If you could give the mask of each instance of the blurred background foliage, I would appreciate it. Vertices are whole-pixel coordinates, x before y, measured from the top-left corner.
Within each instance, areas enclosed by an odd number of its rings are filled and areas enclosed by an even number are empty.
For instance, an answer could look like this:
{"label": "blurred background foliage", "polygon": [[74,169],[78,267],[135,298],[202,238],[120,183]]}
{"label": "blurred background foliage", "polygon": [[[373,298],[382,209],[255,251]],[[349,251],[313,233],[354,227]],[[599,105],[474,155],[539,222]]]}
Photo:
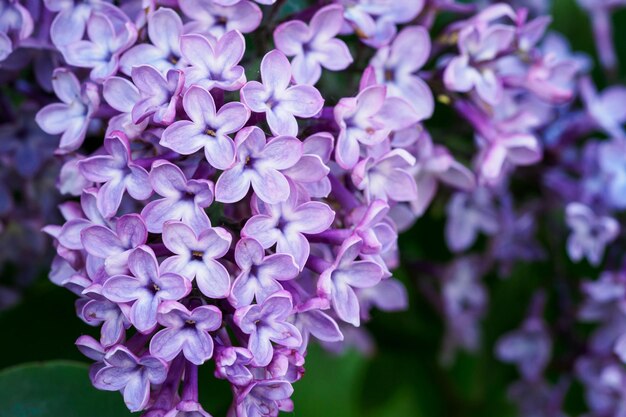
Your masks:
{"label": "blurred background foliage", "polygon": [[[377,313],[367,327],[376,343],[375,351],[369,358],[352,350],[338,356],[328,353],[314,345],[307,356],[305,377],[295,385],[295,416],[326,417],[516,417],[516,411],[506,398],[506,387],[517,377],[513,367],[499,363],[493,355],[494,342],[504,333],[517,327],[525,316],[529,300],[536,289],[543,286],[552,296],[562,283],[555,282],[555,259],[565,259],[564,253],[550,253],[546,263],[518,264],[507,279],[491,275],[484,278],[490,294],[489,309],[482,323],[482,341],[480,350],[474,354],[459,353],[450,364],[444,365],[441,359],[443,328],[441,317],[418,289],[420,280],[439,278],[425,276],[415,264],[419,260],[449,261],[452,257],[443,242],[444,213],[441,201],[409,231],[400,237],[402,265],[396,274],[409,289],[410,309],[399,314]],[[77,336],[95,332],[77,318],[74,309],[75,296],[65,289],[56,287],[44,276],[26,292],[21,303],[9,310],[0,312],[0,417],[122,417],[128,414],[118,393],[100,392],[91,387],[87,374],[89,361],[73,346]],[[593,41],[588,18],[573,0],[553,0],[552,28],[564,34],[571,42],[573,49],[595,56]],[[200,384],[203,404],[215,417],[224,416],[232,398],[227,385],[214,378],[208,365],[203,371]],[[621,62],[626,60],[626,33],[626,9],[614,13],[615,37]],[[573,415],[580,415],[585,408],[580,388],[574,383],[566,399],[566,410]],[[568,264],[567,271],[578,277],[594,277],[594,270]],[[570,342],[556,338],[554,367],[568,358],[559,358],[559,344]],[[548,305],[548,319],[569,319],[556,317],[557,306]],[[603,82],[598,70],[596,80],[600,86]],[[543,225],[542,234],[551,233],[547,226]],[[438,125],[436,116],[427,126]],[[329,79],[321,82],[338,83],[343,81]],[[286,8],[298,6],[290,0]]]}

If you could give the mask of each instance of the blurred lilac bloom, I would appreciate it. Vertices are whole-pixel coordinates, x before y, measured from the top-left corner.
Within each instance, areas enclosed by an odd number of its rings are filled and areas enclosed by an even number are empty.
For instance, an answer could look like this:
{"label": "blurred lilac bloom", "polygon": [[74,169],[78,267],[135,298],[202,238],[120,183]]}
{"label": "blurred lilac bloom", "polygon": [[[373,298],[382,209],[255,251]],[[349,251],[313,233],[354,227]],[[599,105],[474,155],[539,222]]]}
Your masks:
{"label": "blurred lilac bloom", "polygon": [[328,300],[318,298],[313,302],[309,302],[302,306],[296,306],[297,312],[295,315],[294,325],[298,328],[303,338],[303,347],[307,346],[311,335],[321,341],[329,343],[334,343],[343,341],[344,337],[337,322],[328,314],[321,310],[328,308]]}
{"label": "blurred lilac bloom", "polygon": [[601,180],[602,194],[610,206],[620,209],[626,208],[626,141],[620,139],[603,142],[598,146],[598,155],[593,158],[598,160],[602,176]]}
{"label": "blurred lilac bloom", "polygon": [[265,55],[261,63],[261,73],[262,83],[255,81],[251,81],[244,85],[240,92],[242,101],[254,112],[266,114],[268,124],[273,134],[294,136],[298,135],[298,125],[295,117],[308,118],[315,116],[322,108],[324,100],[318,90],[311,86],[305,85],[289,86],[292,75],[292,68],[286,56],[278,50],[273,50]]}
{"label": "blurred lilac bloom", "polygon": [[235,163],[221,174],[215,185],[216,201],[231,203],[239,201],[245,197],[251,185],[258,198],[271,205],[288,200],[290,187],[288,181],[280,171],[294,166],[300,159],[302,155],[302,143],[294,137],[288,136],[279,136],[266,141],[265,133],[259,127],[253,126],[241,130],[235,138],[236,150],[236,158]]}
{"label": "blurred lilac bloom", "polygon": [[313,85],[317,83],[322,73],[322,67],[332,71],[339,71],[348,67],[353,60],[347,45],[342,41],[335,38],[340,31],[344,21],[343,16],[343,8],[338,5],[329,5],[317,11],[308,25],[299,20],[289,21],[278,26],[274,32],[274,40],[277,48],[289,57],[294,56],[292,61],[293,77],[296,83]]}
{"label": "blurred lilac bloom", "polygon": [[392,278],[388,278],[380,281],[379,283],[371,287],[365,288],[359,288],[356,290],[359,302],[362,317],[370,318],[368,312],[371,308],[375,307],[383,311],[390,312],[402,311],[408,309],[409,303],[407,291],[403,283],[396,279]]}
{"label": "blurred lilac bloom", "polygon": [[84,68],[92,68],[90,78],[96,82],[100,82],[114,74],[118,68],[120,55],[134,43],[137,37],[137,32],[133,24],[129,22],[125,25],[125,30],[117,33],[113,24],[106,14],[93,11],[87,22],[87,33],[90,40],[80,40],[69,44],[61,50],[67,62],[71,65]]}
{"label": "blurred lilac bloom", "polygon": [[[282,408],[284,408],[284,403],[289,400],[293,392],[293,386],[287,381],[275,379],[269,379],[267,380],[256,380],[239,393],[236,398],[236,417],[246,417],[277,416]],[[293,411],[287,408],[286,412]]]}
{"label": "blurred lilac bloom", "polygon": [[283,289],[279,281],[291,280],[298,275],[299,269],[291,255],[277,253],[266,257],[263,247],[256,240],[249,238],[242,238],[237,244],[235,250],[235,260],[240,271],[234,282],[229,300],[233,306],[237,308],[250,305],[255,298],[257,303],[261,303],[272,294]]}
{"label": "blurred lilac bloom", "polygon": [[259,214],[255,215],[247,221],[241,233],[243,237],[255,238],[266,250],[276,244],[276,252],[289,254],[293,256],[301,270],[305,264],[310,252],[310,245],[304,234],[317,234],[326,230],[332,223],[335,217],[334,211],[324,203],[312,201],[299,203],[296,190],[292,187],[287,201],[277,204],[264,204],[259,202]]}
{"label": "blurred lilac bloom", "polygon": [[31,14],[27,8],[15,1],[4,1],[0,6],[0,62],[10,55],[19,45],[20,41],[28,38],[34,30],[34,23]]}
{"label": "blurred lilac bloom", "polygon": [[579,85],[581,95],[588,113],[597,125],[607,133],[615,138],[626,138],[626,135],[622,126],[626,120],[626,108],[624,104],[626,101],[626,88],[622,86],[613,86],[606,89],[602,93],[598,94],[589,78],[585,77],[580,80]]}
{"label": "blurred lilac bloom", "polygon": [[572,232],[567,241],[567,250],[570,257],[574,261],[580,261],[583,257],[587,258],[590,263],[595,266],[599,265],[602,259],[606,245],[613,241],[619,233],[620,227],[618,222],[613,218],[604,216],[602,217],[598,216],[588,207],[580,203],[574,202],[569,204],[566,209],[566,213],[567,223]]}
{"label": "blurred lilac bloom", "polygon": [[209,333],[218,329],[222,323],[222,312],[215,306],[204,305],[196,307],[191,311],[181,304],[174,301],[166,301],[159,308],[158,323],[166,328],[160,331],[150,340],[150,354],[170,362],[182,351],[185,358],[195,365],[201,365],[213,356],[213,341]]}
{"label": "blurred lilac bloom", "polygon": [[234,30],[226,33],[216,41],[197,34],[189,34],[181,37],[180,46],[182,55],[190,66],[185,68],[186,86],[196,85],[210,90],[216,88],[228,91],[238,90],[247,81],[243,67],[237,64],[241,61],[245,51],[245,40],[240,32]]}
{"label": "blurred lilac bloom", "polygon": [[472,26],[460,31],[458,45],[461,55],[453,58],[448,64],[444,73],[444,81],[447,88],[453,91],[468,92],[475,88],[478,95],[490,105],[497,105],[502,99],[503,88],[501,80],[494,70],[489,64],[511,45],[515,37],[515,31],[513,27],[499,24],[495,24],[483,29]]}
{"label": "blurred lilac bloom", "polygon": [[318,296],[332,300],[332,305],[339,318],[357,327],[360,325],[360,312],[359,301],[353,288],[367,288],[372,287],[379,283],[383,276],[384,271],[377,263],[365,260],[358,261],[354,260],[359,256],[362,243],[361,238],[353,237],[343,243],[332,265],[321,274],[318,283]]}
{"label": "blurred lilac bloom", "polygon": [[148,404],[150,397],[150,390],[151,384],[157,385],[163,383],[167,376],[167,364],[161,360],[148,355],[137,357],[123,345],[117,345],[103,356],[105,365],[95,376],[94,385],[100,389],[110,391],[122,391],[124,396],[124,402],[132,412],[143,410]]}
{"label": "blurred lilac bloom", "polygon": [[203,148],[207,161],[214,167],[221,170],[229,168],[235,159],[235,145],[229,135],[241,129],[248,120],[250,112],[242,103],[236,102],[227,103],[217,111],[214,100],[210,93],[201,87],[193,86],[188,89],[183,98],[183,107],[191,120],[184,120],[178,121],[169,126],[163,133],[160,144],[184,155],[190,155]]}
{"label": "blurred lilac bloom", "polygon": [[169,125],[175,120],[177,107],[181,95],[184,87],[185,78],[181,70],[172,69],[168,70],[165,76],[152,66],[146,65],[134,66],[131,71],[132,77],[132,81],[139,91],[140,99],[136,102],[131,111],[132,121],[137,125],[150,116],[155,123],[162,125]]}
{"label": "blurred lilac bloom", "polygon": [[215,38],[219,38],[227,32],[235,30],[244,33],[248,33],[252,32],[258,28],[261,22],[263,15],[261,9],[255,4],[248,0],[239,0],[231,5],[221,5],[212,0],[187,0],[179,4],[183,13],[191,20],[185,24],[184,29],[185,33],[197,33]]}
{"label": "blurred lilac bloom", "polygon": [[163,198],[148,203],[141,212],[149,231],[153,233],[162,233],[164,222],[171,220],[181,220],[194,229],[202,229],[210,226],[210,221],[204,209],[212,204],[214,195],[213,185],[210,181],[201,179],[187,179],[179,167],[168,162],[163,161],[154,164],[150,173],[150,182],[155,192]]}
{"label": "blurred lilac bloom", "polygon": [[379,48],[390,43],[396,34],[396,23],[407,23],[415,18],[422,10],[424,6],[424,0],[410,0],[391,2],[384,0],[336,0],[334,1],[345,6],[344,18],[360,39],[366,44],[374,48]]}
{"label": "blurred lilac bloom", "polygon": [[163,227],[163,243],[174,255],[163,261],[161,267],[164,271],[177,273],[191,281],[195,279],[199,289],[205,296],[216,299],[228,297],[230,291],[230,276],[227,270],[217,259],[222,258],[230,248],[232,237],[225,229],[219,227],[213,228],[208,227],[199,229],[197,233],[184,223],[176,222],[167,222]]}
{"label": "blurred lilac bloom", "polygon": [[540,317],[530,316],[524,323],[520,329],[511,332],[503,336],[498,342],[496,348],[496,353],[500,360],[506,362],[515,364],[518,368],[524,379],[531,380],[538,380],[550,360],[550,356],[552,344],[545,324]]}
{"label": "blurred lilac bloom", "polygon": [[449,361],[453,359],[453,355],[458,346],[472,352],[477,349],[480,341],[480,321],[485,314],[488,300],[488,293],[480,278],[482,277],[480,259],[476,257],[464,257],[456,259],[446,270],[442,292],[442,297],[447,327],[444,343],[444,360]]}
{"label": "blurred lilac bloom", "polygon": [[105,135],[110,136],[114,130],[118,130],[124,132],[128,138],[132,139],[138,137],[146,128],[150,120],[146,118],[141,123],[137,124],[133,122],[132,113],[134,107],[140,101],[141,97],[138,89],[132,82],[121,77],[114,76],[107,79],[103,84],[103,97],[108,104],[114,109],[122,113],[111,118],[108,123],[107,130]]}
{"label": "blurred lilac bloom", "polygon": [[402,30],[396,37],[391,45],[379,49],[369,64],[374,68],[378,83],[387,85],[388,96],[401,97],[411,103],[420,120],[428,118],[432,115],[434,108],[434,101],[431,90],[423,80],[416,75],[416,71],[420,70],[429,58],[431,47],[428,31],[420,26],[411,26]]}
{"label": "blurred lilac bloom", "polygon": [[149,65],[154,67],[163,73],[174,68],[180,68],[182,64],[180,48],[180,38],[183,33],[183,29],[182,22],[178,14],[172,9],[162,7],[154,12],[149,14],[147,25],[148,38],[151,43],[145,43],[134,46],[123,54],[120,60],[120,68],[123,73],[127,75],[131,75],[133,67],[141,65]]}
{"label": "blurred lilac bloom", "polygon": [[148,232],[142,218],[137,214],[127,214],[117,219],[114,226],[114,231],[106,227],[99,225],[95,225],[85,228],[81,233],[81,240],[86,251],[92,256],[104,259],[104,267],[108,275],[122,274],[128,272],[128,258],[134,249],[146,243]]}
{"label": "blurred lilac bloom", "polygon": [[55,103],[47,105],[37,113],[35,120],[46,133],[53,134],[62,134],[59,146],[59,152],[66,153],[73,151],[81,146],[85,138],[93,113],[98,109],[100,102],[97,86],[88,82],[81,86],[77,78],[69,69],[59,68],[54,71],[52,82],[55,93],[62,103]]}
{"label": "blurred lilac bloom", "polygon": [[380,144],[394,130],[400,130],[415,124],[418,120],[416,113],[408,103],[402,99],[387,96],[386,87],[379,85],[371,85],[361,90],[356,97],[342,98],[335,107],[334,112],[335,121],[340,127],[335,153],[335,159],[340,166],[345,169],[351,169],[358,161],[360,153],[359,143],[368,146]]}
{"label": "blurred lilac bloom", "polygon": [[274,350],[272,343],[291,348],[299,348],[302,342],[301,336],[297,328],[287,321],[293,310],[291,295],[286,291],[279,291],[271,295],[260,304],[252,305],[238,309],[235,313],[234,320],[241,331],[250,336],[248,344],[248,348],[254,357],[252,363],[257,366],[267,366],[271,361]]}
{"label": "blurred lilac bloom", "polygon": [[328,176],[330,169],[328,166],[332,153],[334,142],[333,136],[327,132],[317,132],[305,139],[302,143],[302,156],[298,162],[292,167],[282,171],[285,175],[293,181],[311,197],[318,198],[325,198],[331,193],[331,185]]}
{"label": "blurred lilac bloom", "polygon": [[156,257],[150,248],[145,245],[136,249],[128,256],[128,267],[133,276],[123,275],[116,275],[107,279],[102,287],[102,294],[108,299],[117,303],[133,303],[129,315],[130,320],[140,332],[148,333],[156,327],[158,306],[165,300],[178,300],[190,293],[191,287],[190,281],[176,274],[167,272],[162,273],[159,268]]}
{"label": "blurred lilac bloom", "polygon": [[81,160],[78,165],[80,172],[86,179],[103,185],[99,188],[97,200],[98,208],[104,217],[109,218],[115,215],[121,203],[124,193],[128,192],[132,197],[138,200],[146,200],[152,193],[148,172],[142,167],[132,162],[130,143],[124,134],[120,132],[114,132],[112,136],[108,137],[104,140],[104,148],[109,155],[97,155]]}
{"label": "blurred lilac bloom", "polygon": [[429,134],[423,134],[415,146],[417,161],[412,171],[416,182],[418,195],[416,199],[411,202],[411,207],[414,213],[418,216],[422,216],[430,204],[436,194],[439,181],[446,184],[465,191],[471,191],[476,185],[474,174],[467,168],[455,160],[449,151],[443,146],[433,144],[432,140]]}
{"label": "blurred lilac bloom", "polygon": [[246,386],[253,380],[253,376],[250,370],[247,366],[251,363],[253,356],[247,348],[227,346],[218,350],[215,357],[216,366],[215,375],[219,378],[225,379],[237,386]]}
{"label": "blurred lilac bloom", "polygon": [[414,201],[418,196],[418,190],[414,179],[410,172],[415,163],[415,158],[403,149],[395,149],[376,159],[369,157],[360,161],[353,169],[351,178],[354,184],[359,190],[363,190],[369,201],[377,199],[385,201],[391,200],[399,202]]}
{"label": "blurred lilac bloom", "polygon": [[450,249],[455,252],[460,252],[470,247],[475,241],[479,232],[485,233],[489,235],[495,234],[498,231],[499,225],[497,216],[490,193],[486,188],[478,188],[471,193],[457,193],[452,196],[446,210],[448,217],[445,230],[446,241]]}

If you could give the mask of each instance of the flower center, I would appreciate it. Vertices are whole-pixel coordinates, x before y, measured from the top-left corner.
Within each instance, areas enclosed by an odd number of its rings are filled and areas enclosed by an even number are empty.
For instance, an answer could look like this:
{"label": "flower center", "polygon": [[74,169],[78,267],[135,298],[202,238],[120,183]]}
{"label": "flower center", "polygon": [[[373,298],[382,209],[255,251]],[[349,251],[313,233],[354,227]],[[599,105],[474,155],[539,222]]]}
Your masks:
{"label": "flower center", "polygon": [[205,130],[205,134],[214,137],[216,137],[216,132],[210,127],[209,127]]}

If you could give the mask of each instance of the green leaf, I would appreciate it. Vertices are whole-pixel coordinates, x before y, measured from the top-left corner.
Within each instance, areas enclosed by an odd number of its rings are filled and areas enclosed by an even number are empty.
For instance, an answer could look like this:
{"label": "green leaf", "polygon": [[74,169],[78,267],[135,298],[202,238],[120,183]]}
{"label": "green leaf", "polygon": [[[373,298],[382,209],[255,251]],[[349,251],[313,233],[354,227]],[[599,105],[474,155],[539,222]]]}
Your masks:
{"label": "green leaf", "polygon": [[53,361],[41,363],[28,363],[5,369],[0,374],[0,414],[5,417],[122,417],[131,415],[124,405],[121,395],[116,392],[106,392],[100,391],[93,387],[88,376],[88,367],[80,363],[68,361]]}

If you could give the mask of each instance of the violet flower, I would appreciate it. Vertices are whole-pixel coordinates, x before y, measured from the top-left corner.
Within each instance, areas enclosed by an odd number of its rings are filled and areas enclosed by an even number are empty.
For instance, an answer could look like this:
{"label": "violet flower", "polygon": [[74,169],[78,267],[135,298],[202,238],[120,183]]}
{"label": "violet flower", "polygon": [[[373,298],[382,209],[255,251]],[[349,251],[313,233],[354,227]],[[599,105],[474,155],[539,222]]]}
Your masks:
{"label": "violet flower", "polygon": [[124,193],[128,192],[132,197],[138,200],[146,200],[152,193],[148,172],[142,167],[132,162],[131,151],[129,141],[122,132],[114,132],[112,136],[108,137],[104,140],[104,148],[109,155],[99,155],[87,158],[79,162],[78,166],[81,173],[87,180],[102,184],[98,191],[97,204],[102,215],[109,218],[115,215],[121,203]]}
{"label": "violet flower", "polygon": [[149,232],[162,233],[164,222],[170,220],[180,220],[194,228],[210,227],[210,221],[206,213],[203,209],[211,205],[213,201],[213,184],[207,180],[187,180],[183,172],[175,165],[163,161],[159,164],[154,164],[150,173],[150,182],[155,192],[163,198],[152,201],[145,206],[141,213],[146,223]]}
{"label": "violet flower", "polygon": [[258,28],[261,22],[263,15],[261,9],[255,4],[248,0],[240,0],[230,5],[221,5],[212,0],[187,0],[179,4],[182,12],[191,20],[184,25],[185,33],[197,33],[215,38],[219,38],[227,32],[235,30],[245,34],[252,32]]}
{"label": "violet flower", "polygon": [[231,203],[239,201],[245,197],[251,185],[257,197],[269,204],[275,204],[288,200],[290,187],[288,181],[280,171],[294,166],[300,159],[302,155],[302,144],[298,139],[288,136],[281,136],[273,138],[266,142],[265,134],[260,128],[253,126],[241,130],[236,137],[236,162],[222,173],[215,184],[216,200],[225,203]]}
{"label": "violet flower", "polygon": [[274,350],[272,342],[285,347],[296,348],[300,347],[302,339],[298,329],[290,323],[286,321],[293,309],[291,295],[285,291],[278,291],[269,296],[263,303],[252,305],[238,309],[235,313],[234,318],[235,322],[242,331],[250,336],[248,344],[248,348],[254,356],[252,363],[257,366],[267,366],[271,361]]}
{"label": "violet flower", "polygon": [[129,314],[130,322],[141,332],[148,333],[156,327],[158,306],[165,300],[179,300],[188,294],[191,290],[191,282],[177,274],[166,272],[160,272],[156,257],[151,249],[145,245],[136,249],[128,257],[128,268],[133,275],[116,275],[107,279],[102,288],[102,294],[108,299],[117,303],[133,303]]}
{"label": "violet flower", "polygon": [[165,271],[178,273],[190,281],[195,281],[201,292],[209,298],[226,298],[230,292],[230,275],[224,266],[217,260],[226,254],[231,244],[231,235],[224,229],[218,227],[214,228],[206,227],[196,232],[184,223],[176,222],[167,222],[163,227],[163,243],[174,255],[164,260],[160,267]]}
{"label": "violet flower", "polygon": [[55,93],[62,103],[54,103],[46,106],[38,112],[35,119],[42,130],[50,134],[62,134],[59,146],[59,150],[64,153],[70,152],[80,147],[84,140],[93,114],[99,106],[100,100],[96,86],[91,83],[85,83],[82,88],[76,77],[69,69],[59,68],[54,71],[52,83]]}
{"label": "violet flower", "polygon": [[618,235],[620,228],[619,224],[614,218],[603,216],[598,216],[588,207],[583,204],[574,202],[569,204],[566,209],[567,224],[571,228],[572,232],[567,241],[567,250],[570,257],[573,261],[580,261],[584,256],[593,265],[599,265],[602,259],[606,245],[613,241]]}
{"label": "violet flower", "polygon": [[261,63],[261,75],[262,83],[251,81],[244,85],[240,92],[242,100],[253,112],[265,113],[269,127],[274,135],[281,135],[296,136],[298,132],[298,125],[295,117],[310,118],[316,115],[322,108],[324,100],[318,90],[311,86],[305,85],[289,86],[292,75],[292,67],[284,54],[276,49],[265,55]]}
{"label": "violet flower", "polygon": [[343,8],[338,5],[329,5],[318,10],[312,18],[309,25],[299,20],[289,21],[278,26],[274,31],[274,39],[277,49],[289,57],[294,56],[292,61],[293,77],[296,83],[312,85],[316,84],[322,73],[322,67],[332,71],[339,71],[348,67],[353,60],[347,45],[342,41],[334,37],[340,32],[343,22]]}
{"label": "violet flower", "polygon": [[188,89],[183,98],[183,107],[191,120],[178,121],[169,126],[163,133],[160,143],[165,146],[181,154],[186,155],[192,154],[203,148],[207,161],[217,169],[226,169],[231,166],[235,158],[235,146],[232,140],[228,135],[241,129],[249,117],[249,112],[243,104],[236,102],[227,103],[217,111],[214,100],[210,93],[198,86],[193,86]]}
{"label": "violet flower", "polygon": [[213,356],[213,341],[209,333],[218,329],[222,322],[222,312],[215,306],[199,306],[189,310],[180,303],[173,301],[167,301],[159,306],[158,323],[166,328],[161,330],[150,340],[150,355],[169,361],[173,360],[181,351],[185,358],[195,365],[201,365]]}
{"label": "violet flower", "polygon": [[135,124],[139,124],[149,116],[155,124],[169,125],[175,120],[177,106],[184,87],[184,82],[185,78],[182,71],[173,69],[168,70],[165,76],[152,66],[146,65],[140,65],[132,68],[131,72],[132,80],[139,92],[140,97],[133,107],[131,112],[132,120]]}

